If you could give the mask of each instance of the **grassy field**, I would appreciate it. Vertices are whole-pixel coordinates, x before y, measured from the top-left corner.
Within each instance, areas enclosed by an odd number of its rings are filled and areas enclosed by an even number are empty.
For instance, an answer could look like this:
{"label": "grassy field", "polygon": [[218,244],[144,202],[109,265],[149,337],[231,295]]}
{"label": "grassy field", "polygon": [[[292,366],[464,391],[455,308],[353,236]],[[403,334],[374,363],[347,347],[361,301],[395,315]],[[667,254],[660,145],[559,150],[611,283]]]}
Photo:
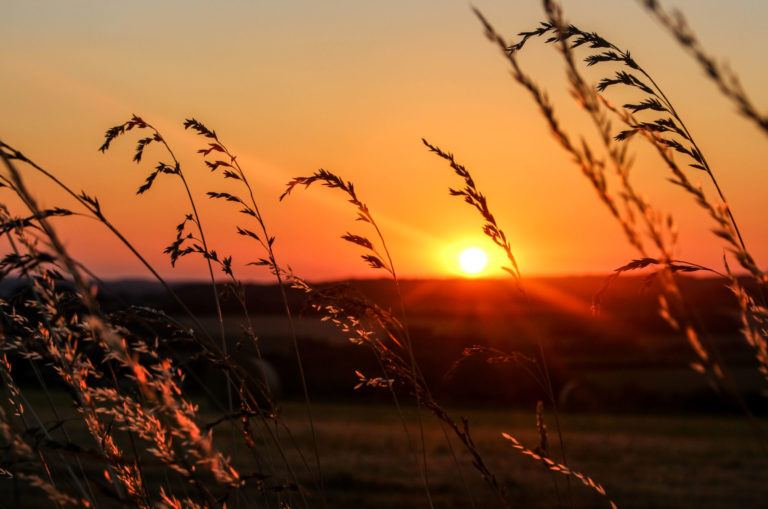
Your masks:
{"label": "grassy field", "polygon": [[[603,485],[610,497],[622,508],[683,507],[710,508],[735,507],[764,507],[768,496],[764,478],[768,463],[743,418],[728,417],[622,415],[565,415],[563,421],[571,468],[588,474]],[[402,460],[409,454],[399,419],[393,409],[384,406],[316,405],[316,414],[329,505],[333,507],[425,507],[426,503],[416,467]],[[513,449],[500,435],[508,432],[533,449],[537,439],[532,413],[460,408],[458,412],[468,418],[475,440],[485,459],[506,483],[519,507],[558,507],[552,476],[556,476],[564,506],[568,497],[565,478],[550,473],[539,463]],[[439,424],[428,418],[426,430],[430,462],[430,483],[436,507],[469,507],[470,503]],[[465,451],[455,447],[477,507],[494,507],[496,502],[470,464]],[[606,500],[572,481],[570,487],[574,507],[607,507]],[[286,406],[286,417],[301,414],[300,407]],[[298,421],[293,428],[301,439],[306,431]],[[407,415],[412,425],[416,422],[412,411]]]}
{"label": "grassy field", "polygon": [[[100,200],[0,140],[1,185],[14,195],[0,206],[0,238],[10,249],[0,260],[0,279],[15,290],[0,297],[0,507],[275,508],[509,507],[542,508],[768,507],[765,380],[768,376],[768,277],[748,248],[715,173],[667,95],[629,51],[568,22],[556,2],[544,0],[544,22],[506,39],[479,10],[474,13],[516,83],[529,95],[556,142],[595,191],[635,254],[606,279],[531,280],[517,258],[518,243],[504,232],[479,184],[459,157],[422,137],[423,146],[454,174],[449,193],[476,211],[483,234],[499,249],[508,279],[480,281],[406,280],[361,186],[325,168],[286,182],[280,201],[311,186],[328,188],[345,200],[360,223],[342,236],[382,280],[314,283],[295,273],[273,247],[280,233],[262,215],[262,188],[214,130],[192,117],[180,125],[198,140],[197,161],[232,185],[198,194],[196,171],[155,126],[137,115],[106,130],[101,152],[129,137],[136,146],[132,160],[143,165],[161,151],[137,193],[147,193],[157,180],[175,179],[188,207],[164,251],[173,267],[181,257],[198,257],[203,283],[171,284],[118,228]],[[630,175],[635,157],[627,147],[632,139],[647,143],[671,182],[699,209],[718,241],[705,247],[723,258],[723,267],[705,267],[699,258],[679,260],[678,226],[671,214],[653,203]],[[69,239],[52,225],[67,216],[87,216],[108,230],[157,281],[155,292],[143,281],[114,286],[116,296],[101,296],[97,276],[68,249]],[[671,33],[745,117],[768,134],[768,118],[760,115],[732,72],[706,53],[679,15],[647,0],[644,8]],[[563,116],[517,57],[537,41],[557,48],[566,67],[567,89],[595,130],[590,137]],[[231,223],[215,222],[253,243],[255,257],[246,266],[261,266],[275,277],[272,288],[249,288],[225,245],[217,245],[201,199],[236,205]],[[73,208],[42,208],[31,172],[55,187]],[[630,292],[617,292],[621,273],[638,271]],[[618,106],[609,98],[616,89],[631,93],[631,102]],[[299,248],[312,257],[321,255],[309,238]],[[516,198],[495,189],[493,203]],[[597,85],[584,69],[603,70]],[[510,175],[510,183],[527,175],[522,167]],[[396,200],[438,215],[421,202],[411,202]],[[518,219],[539,221],[538,212]],[[584,241],[610,245],[598,237]]]}
{"label": "grassy field", "polygon": [[[768,488],[763,481],[768,462],[743,418],[723,416],[566,414],[562,417],[570,468],[587,474],[604,487],[609,497],[621,508],[692,507],[696,508],[763,507],[768,499]],[[423,486],[397,412],[392,405],[318,403],[313,406],[328,506],[377,508],[408,507],[428,507]],[[571,479],[569,486],[564,476],[547,471],[541,463],[514,450],[501,435],[505,431],[532,449],[538,441],[533,412],[511,412],[493,408],[454,408],[451,413],[467,417],[476,445],[489,466],[498,474],[517,506],[527,508],[569,506],[580,508],[609,506],[606,499]],[[497,499],[471,465],[467,452],[452,439],[450,448],[439,422],[426,414],[425,433],[429,463],[429,484],[435,507],[472,507],[469,491],[476,507],[497,507]],[[281,430],[283,443],[295,441],[309,462],[311,455],[310,436],[302,404],[289,402],[282,406],[283,419],[292,436]],[[0,480],[0,507],[46,507],[51,503],[40,493],[10,479]],[[244,471],[259,471],[259,459],[235,452],[235,463]],[[415,408],[404,409],[410,433],[416,440],[417,424]],[[81,452],[79,457],[89,471],[103,469],[103,463],[91,460]],[[293,465],[303,464],[294,448],[285,449]],[[55,450],[47,452],[54,470],[58,469]],[[305,472],[297,469],[298,480],[312,484]],[[150,462],[144,473],[151,485],[153,469]],[[214,415],[203,402],[202,416]],[[319,500],[309,498],[309,506],[321,506]],[[216,433],[227,434],[227,426],[218,426]],[[461,469],[456,466],[451,449],[457,454]],[[285,472],[275,471],[276,477],[287,477]],[[242,500],[243,507],[250,507],[249,500]],[[238,443],[236,451],[247,450]],[[266,455],[276,452],[264,449]]]}

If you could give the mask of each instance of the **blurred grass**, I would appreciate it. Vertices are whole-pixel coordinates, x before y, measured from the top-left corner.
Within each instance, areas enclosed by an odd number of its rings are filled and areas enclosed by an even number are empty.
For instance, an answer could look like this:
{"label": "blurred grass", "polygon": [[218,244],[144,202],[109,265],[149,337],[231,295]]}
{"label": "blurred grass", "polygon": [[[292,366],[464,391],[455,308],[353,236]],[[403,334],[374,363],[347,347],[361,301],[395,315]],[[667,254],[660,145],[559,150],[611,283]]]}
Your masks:
{"label": "blurred grass", "polygon": [[[731,416],[565,414],[563,418],[570,467],[599,481],[620,508],[693,507],[700,508],[765,507],[768,491],[764,479],[768,464],[743,418]],[[399,418],[393,405],[318,403],[313,406],[329,507],[402,508],[427,506],[421,482]],[[534,412],[508,411],[498,408],[453,408],[451,414],[468,418],[474,440],[487,463],[505,483],[518,507],[533,508],[558,507],[557,492],[568,508],[565,477],[547,472],[541,464],[513,449],[500,433],[510,433],[531,449],[537,445]],[[427,417],[425,430],[429,462],[429,479],[435,507],[470,507],[470,502],[438,420]],[[0,508],[49,506],[51,502],[10,479],[0,479]],[[301,402],[285,402],[281,415],[306,457],[310,458],[310,434]],[[453,444],[477,507],[496,507],[496,499],[477,475],[465,450]],[[571,480],[573,508],[608,507],[604,498]],[[243,472],[258,470],[257,460],[239,446],[235,462]],[[405,408],[405,418],[415,441],[417,431],[415,409]],[[64,394],[53,394],[62,414],[73,412]],[[24,392],[34,406],[41,408],[42,395],[30,390]],[[226,442],[229,427],[220,425],[216,430]],[[293,464],[301,464],[297,452],[286,451]],[[302,481],[310,480],[305,469],[296,471]],[[86,459],[87,470],[104,468]],[[202,416],[208,416],[207,403],[201,402]],[[310,495],[310,505],[319,507],[321,502]],[[145,469],[145,476],[152,481],[152,466]],[[558,481],[558,491],[553,490],[553,477]],[[282,430],[280,440],[291,440]]]}
{"label": "blurred grass", "polygon": [[[572,415],[564,415],[565,440],[571,467],[590,476],[605,487],[610,497],[622,508],[681,507],[713,508],[732,507],[764,507],[768,498],[764,477],[768,463],[743,419],[736,417],[622,415]],[[425,507],[426,503],[416,468],[412,460],[396,412],[387,406],[316,404],[315,413],[330,507]],[[493,409],[455,409],[455,415],[467,416],[476,443],[485,460],[506,484],[520,508],[558,507],[551,476],[539,463],[514,451],[500,435],[506,431],[531,448],[536,447],[537,439],[533,412],[505,412]],[[433,497],[437,507],[469,507],[469,502],[439,424],[435,419],[427,419],[426,435]],[[471,466],[468,454],[454,445],[478,507],[495,507],[495,499]],[[607,507],[606,500],[572,481],[573,507]],[[308,446],[306,425],[301,424],[301,407],[287,404],[284,415],[297,437]],[[405,414],[414,433],[415,413],[412,409]],[[565,497],[565,478],[557,475],[560,494]]]}

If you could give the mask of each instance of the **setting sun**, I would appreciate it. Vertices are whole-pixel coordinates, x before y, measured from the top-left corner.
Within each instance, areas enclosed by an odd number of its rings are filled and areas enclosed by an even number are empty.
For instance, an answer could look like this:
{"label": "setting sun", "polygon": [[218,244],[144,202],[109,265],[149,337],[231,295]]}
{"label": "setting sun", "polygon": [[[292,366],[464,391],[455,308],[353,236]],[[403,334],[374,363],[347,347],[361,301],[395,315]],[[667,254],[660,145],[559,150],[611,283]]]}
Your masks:
{"label": "setting sun", "polygon": [[487,261],[487,255],[482,249],[475,247],[471,247],[462,251],[459,257],[459,265],[464,272],[468,274],[476,274],[482,271],[486,267]]}

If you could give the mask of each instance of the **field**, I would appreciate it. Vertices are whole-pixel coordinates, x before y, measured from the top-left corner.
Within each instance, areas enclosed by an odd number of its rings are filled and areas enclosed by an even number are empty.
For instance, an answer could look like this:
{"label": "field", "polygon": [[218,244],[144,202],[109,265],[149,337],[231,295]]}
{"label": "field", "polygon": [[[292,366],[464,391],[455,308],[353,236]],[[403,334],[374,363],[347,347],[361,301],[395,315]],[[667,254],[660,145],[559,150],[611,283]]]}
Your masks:
{"label": "field", "polygon": [[[573,414],[564,416],[565,438],[573,469],[587,473],[600,482],[618,506],[630,508],[694,507],[698,508],[761,507],[768,496],[768,488],[762,480],[768,464],[743,420],[734,417]],[[424,497],[414,465],[403,464],[402,457],[408,455],[396,417],[389,408],[331,405],[319,405],[317,415],[324,456],[329,459],[326,472],[329,504],[334,507],[421,507]],[[456,410],[474,424],[473,435],[482,454],[506,482],[520,507],[558,507],[558,500],[553,492],[551,475],[540,463],[518,453],[498,440],[503,431],[517,437],[525,444],[536,443],[531,412],[467,409]],[[430,420],[427,429],[430,457],[430,479],[437,507],[466,507],[470,505],[454,466],[438,423]],[[478,507],[493,507],[496,502],[478,479],[473,479],[468,456],[458,451]],[[603,507],[603,498],[577,483],[572,483],[573,507]]]}
{"label": "field", "polygon": [[[642,415],[566,414],[563,418],[572,469],[586,472],[601,482],[618,506],[631,509],[677,507],[712,509],[726,507],[763,507],[768,493],[763,479],[768,463],[743,419],[735,416],[689,415]],[[351,508],[423,507],[426,501],[415,463],[405,460],[410,454],[398,416],[391,405],[371,404],[364,393],[355,402],[315,404],[315,423],[323,466],[327,500],[330,507]],[[577,483],[571,483],[572,500],[567,502],[566,485],[560,482],[559,502],[553,488],[552,474],[539,463],[500,442],[501,433],[508,433],[531,445],[537,439],[531,412],[461,407],[450,410],[466,417],[472,425],[474,438],[482,454],[504,481],[520,507],[539,508],[566,506],[579,508],[604,507],[603,498]],[[438,421],[431,419],[426,422],[425,431],[428,446],[430,486],[435,507],[470,507],[470,501],[457,471]],[[300,402],[286,402],[283,407],[284,418],[296,441],[308,455],[311,448],[311,438]],[[0,483],[2,508],[31,507],[34,499],[45,505],[40,493],[6,479]],[[453,443],[477,507],[494,507],[497,503],[494,496],[473,473],[468,455]],[[405,413],[409,426],[416,427],[416,419],[412,408]]]}
{"label": "field", "polygon": [[[382,173],[371,186],[371,172],[359,170],[365,186],[324,167],[287,178],[239,152],[243,147],[197,118],[186,115],[171,135],[165,124],[134,114],[107,128],[98,150],[113,164],[126,145],[144,174],[132,190],[147,208],[133,205],[111,181],[101,197],[60,175],[50,154],[40,157],[0,140],[0,399],[0,508],[59,507],[175,509],[252,508],[557,508],[768,507],[768,275],[757,256],[768,248],[757,212],[739,217],[731,207],[720,165],[748,176],[747,154],[761,149],[721,139],[724,150],[710,160],[650,67],[604,36],[568,22],[558,2],[543,0],[542,21],[507,36],[478,8],[470,11],[542,128],[552,136],[562,164],[574,168],[613,225],[616,242],[586,216],[582,238],[564,230],[553,240],[546,225],[553,214],[573,219],[585,211],[569,178],[554,179],[539,190],[550,203],[523,206],[526,180],[552,163],[550,151],[532,143],[528,169],[499,173],[505,188],[491,184],[493,198],[462,159],[428,137],[414,140],[444,177]],[[767,135],[768,122],[730,67],[708,53],[681,14],[653,0],[640,0],[639,5],[676,43],[732,109],[757,131]],[[575,123],[526,67],[533,46],[553,50],[565,72],[565,94],[582,118]],[[467,229],[420,185],[449,187],[442,197],[462,205],[484,247],[467,244]],[[530,276],[523,261],[537,253],[517,237],[527,230],[544,245],[538,269],[565,253],[579,262],[545,267],[546,276]],[[361,274],[341,252],[318,250],[317,233],[330,229],[369,271],[350,279],[329,274]],[[674,200],[654,201],[651,166],[664,170],[664,193],[675,190]],[[424,257],[424,271],[402,270],[395,247]],[[408,208],[409,219],[401,221],[369,204],[384,199]],[[451,252],[462,277],[437,262],[439,251]],[[283,242],[282,230],[304,229],[304,237]],[[693,225],[707,237],[681,235],[680,225]],[[535,132],[531,116],[514,116],[529,134]],[[762,205],[762,191],[753,183],[748,198]],[[355,225],[336,232],[335,213]],[[270,219],[278,206],[293,211],[274,223]],[[420,227],[421,215],[435,215],[433,229]],[[299,259],[309,274],[295,272],[287,259]],[[268,196],[266,182],[280,180],[280,192]],[[312,202],[300,201],[310,191],[328,194]],[[312,156],[299,142],[287,151]],[[309,119],[324,124],[327,114]],[[721,164],[723,152],[735,162]]]}

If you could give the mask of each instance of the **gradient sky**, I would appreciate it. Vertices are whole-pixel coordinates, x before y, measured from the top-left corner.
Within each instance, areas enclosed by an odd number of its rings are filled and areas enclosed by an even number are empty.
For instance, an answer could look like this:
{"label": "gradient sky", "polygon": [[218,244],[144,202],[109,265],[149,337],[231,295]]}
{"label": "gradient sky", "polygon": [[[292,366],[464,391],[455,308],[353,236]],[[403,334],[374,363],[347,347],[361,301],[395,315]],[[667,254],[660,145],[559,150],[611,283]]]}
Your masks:
{"label": "gradient sky", "polygon": [[[484,36],[466,1],[280,1],[150,1],[116,2],[29,0],[5,2],[1,24],[0,137],[74,187],[99,197],[107,214],[166,277],[205,278],[202,260],[189,258],[172,270],[162,249],[174,239],[174,228],[189,209],[177,180],[165,176],[143,197],[134,194],[162,152],[149,149],[141,166],[130,162],[137,134],[119,139],[105,156],[98,152],[106,128],[127,120],[133,112],[156,125],[174,148],[202,205],[202,221],[217,252],[232,255],[241,278],[266,280],[266,271],[242,266],[263,253],[234,234],[235,225],[254,228],[228,204],[204,199],[205,191],[233,190],[230,183],[208,173],[195,153],[204,140],[182,130],[183,119],[194,116],[216,131],[248,171],[276,245],[279,261],[311,280],[376,276],[359,258],[359,249],[338,239],[345,232],[372,236],[338,192],[321,188],[298,190],[282,204],[277,199],[289,179],[324,167],[350,180],[379,221],[400,273],[408,277],[443,277],[457,274],[457,252],[468,245],[486,246],[494,266],[501,262],[482,234],[479,216],[446,190],[461,184],[445,163],[423,149],[421,136],[451,152],[470,169],[511,241],[523,274],[604,274],[635,256],[586,181],[550,137],[545,123],[524,91],[510,79],[506,62]],[[739,117],[671,38],[632,1],[564,1],[566,17],[581,28],[596,31],[632,53],[653,74],[681,113],[718,175],[750,249],[759,261],[768,259],[768,238],[765,234],[768,138]],[[665,4],[680,7],[709,51],[732,64],[757,105],[768,105],[768,81],[763,50],[768,46],[768,3],[759,0],[730,2],[691,0]],[[722,246],[708,231],[710,224],[679,190],[665,182],[665,167],[641,151],[633,173],[639,188],[664,210],[672,212],[680,227],[679,257],[721,268]],[[67,217],[56,222],[74,255],[104,278],[148,276],[135,260],[92,219]],[[590,128],[566,93],[563,66],[554,50],[537,42],[522,59],[523,66],[548,90],[571,133]],[[534,26],[544,16],[538,1],[478,1],[474,3],[506,38]],[[43,181],[28,177],[43,205],[76,206]]]}

